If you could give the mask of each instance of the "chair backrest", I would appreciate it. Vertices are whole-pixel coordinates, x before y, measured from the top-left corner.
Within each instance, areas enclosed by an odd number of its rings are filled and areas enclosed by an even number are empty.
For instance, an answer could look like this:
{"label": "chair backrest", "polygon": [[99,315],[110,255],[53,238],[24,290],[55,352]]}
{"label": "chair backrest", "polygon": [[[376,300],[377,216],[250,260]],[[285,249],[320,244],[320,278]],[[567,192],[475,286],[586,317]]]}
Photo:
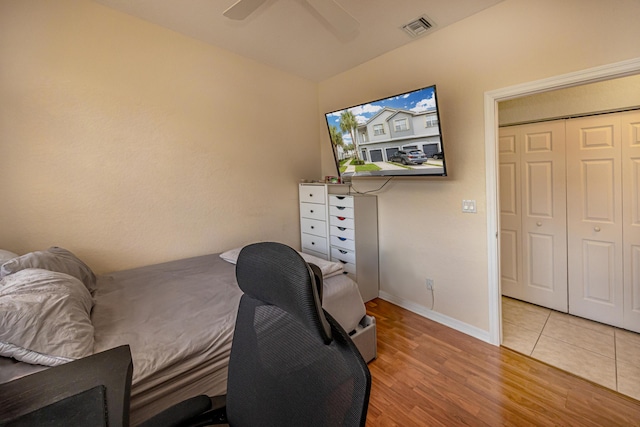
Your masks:
{"label": "chair backrest", "polygon": [[300,255],[290,247],[277,243],[267,242],[246,246],[240,253],[236,268],[237,281],[244,294],[240,301],[229,364],[227,399],[227,414],[230,426],[365,426],[371,383],[369,370],[358,350],[341,326],[322,309],[313,271]]}

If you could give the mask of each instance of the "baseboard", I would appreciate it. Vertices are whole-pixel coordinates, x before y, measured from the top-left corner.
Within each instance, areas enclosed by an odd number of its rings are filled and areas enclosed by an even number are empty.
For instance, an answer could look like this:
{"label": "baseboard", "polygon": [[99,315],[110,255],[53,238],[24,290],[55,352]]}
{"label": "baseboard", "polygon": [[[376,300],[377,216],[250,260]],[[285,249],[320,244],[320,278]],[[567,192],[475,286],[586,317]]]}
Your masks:
{"label": "baseboard", "polygon": [[489,331],[486,331],[458,320],[426,308],[413,302],[395,296],[380,290],[379,294],[379,298],[394,304],[429,319],[461,332],[485,342],[492,344]]}

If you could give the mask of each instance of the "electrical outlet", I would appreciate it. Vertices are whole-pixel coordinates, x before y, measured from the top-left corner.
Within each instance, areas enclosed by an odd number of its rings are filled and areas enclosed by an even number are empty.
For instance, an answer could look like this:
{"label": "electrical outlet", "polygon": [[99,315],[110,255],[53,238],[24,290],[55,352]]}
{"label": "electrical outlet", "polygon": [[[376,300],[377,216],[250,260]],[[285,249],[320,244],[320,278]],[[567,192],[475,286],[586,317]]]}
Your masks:
{"label": "electrical outlet", "polygon": [[433,290],[434,288],[434,280],[429,278],[426,279],[426,284],[427,290]]}

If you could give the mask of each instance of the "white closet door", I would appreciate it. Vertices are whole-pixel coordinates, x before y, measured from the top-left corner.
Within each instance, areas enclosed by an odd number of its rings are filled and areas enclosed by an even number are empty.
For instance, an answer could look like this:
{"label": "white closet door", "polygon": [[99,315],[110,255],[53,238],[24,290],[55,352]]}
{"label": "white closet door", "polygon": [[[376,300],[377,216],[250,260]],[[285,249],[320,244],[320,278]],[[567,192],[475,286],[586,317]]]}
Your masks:
{"label": "white closet door", "polygon": [[520,288],[522,280],[521,220],[520,161],[520,148],[517,143],[517,136],[520,132],[518,127],[500,128],[498,147],[499,151],[500,215],[500,267],[502,294],[509,297],[522,299]]}
{"label": "white closet door", "polygon": [[[568,303],[567,288],[566,208],[565,155],[565,125],[562,120],[501,129],[500,138],[505,147],[513,142],[515,156],[501,155],[500,163],[501,197],[501,239],[501,262],[509,266],[512,259],[517,260],[522,269],[517,269],[517,282],[505,279],[511,270],[502,268],[503,294],[560,311],[567,312]],[[520,227],[508,227],[512,222]],[[519,217],[519,222],[514,217]]]}
{"label": "white closet door", "polygon": [[523,139],[524,147],[521,160],[522,178],[523,273],[524,286],[533,303],[560,311],[568,312],[566,221],[565,121],[557,121],[529,125],[523,131]]}
{"label": "white closet door", "polygon": [[621,114],[622,142],[623,174],[623,222],[624,231],[623,235],[624,259],[624,312],[623,327],[640,333],[640,111]]}
{"label": "white closet door", "polygon": [[620,115],[609,116],[603,115],[567,121],[567,195],[569,306],[569,313],[616,326],[623,326],[622,191],[621,180]]}

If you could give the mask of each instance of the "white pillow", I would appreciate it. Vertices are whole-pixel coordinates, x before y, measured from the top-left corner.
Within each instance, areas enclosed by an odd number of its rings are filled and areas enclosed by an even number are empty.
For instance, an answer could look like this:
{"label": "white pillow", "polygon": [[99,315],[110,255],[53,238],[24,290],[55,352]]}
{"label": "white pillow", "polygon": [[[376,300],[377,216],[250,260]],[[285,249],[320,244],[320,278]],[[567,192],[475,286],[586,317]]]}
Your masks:
{"label": "white pillow", "polygon": [[0,265],[7,261],[12,259],[18,257],[19,255],[10,251],[0,249]]}
{"label": "white pillow", "polygon": [[0,356],[10,357],[27,363],[51,366],[56,366],[93,353],[94,339],[94,329],[90,319],[93,300],[85,285],[78,279],[67,274],[40,269],[27,268],[5,277],[0,282]]}
{"label": "white pillow", "polygon": [[[323,278],[327,278],[344,273],[343,264],[339,262],[328,261],[306,253],[298,252],[307,263],[311,263],[316,265],[322,270]],[[237,264],[237,259],[242,248],[240,247],[225,252],[220,254],[221,259],[233,264]]]}

